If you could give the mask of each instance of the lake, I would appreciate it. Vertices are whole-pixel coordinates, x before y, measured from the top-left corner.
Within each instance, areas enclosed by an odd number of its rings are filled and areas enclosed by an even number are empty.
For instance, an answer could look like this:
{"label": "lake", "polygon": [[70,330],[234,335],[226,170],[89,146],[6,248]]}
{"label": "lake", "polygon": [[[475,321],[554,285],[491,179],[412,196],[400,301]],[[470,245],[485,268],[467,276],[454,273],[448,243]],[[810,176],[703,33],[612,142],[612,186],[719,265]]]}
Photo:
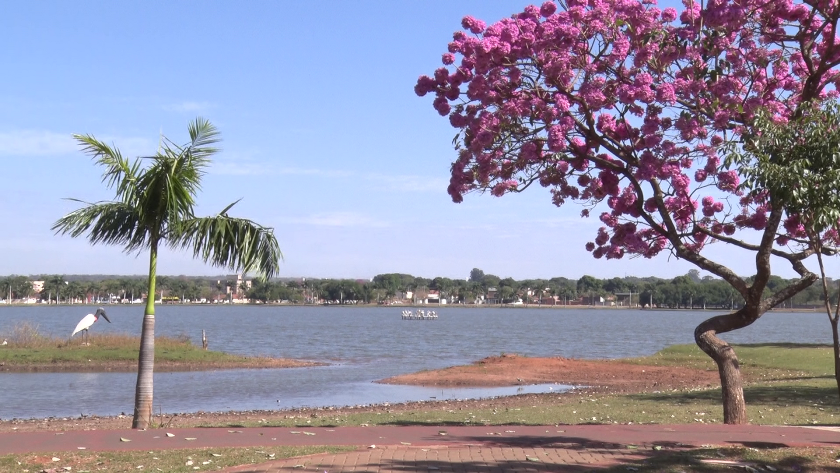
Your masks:
{"label": "lake", "polygon": [[[529,356],[556,356],[582,358],[616,358],[649,355],[671,344],[692,343],[694,326],[716,313],[712,311],[654,311],[598,309],[547,309],[434,307],[440,317],[435,320],[401,320],[402,307],[198,306],[166,305],[156,307],[156,335],[187,335],[200,347],[202,330],[206,330],[210,349],[248,355],[262,355],[327,362],[329,366],[274,370],[225,370],[201,372],[155,373],[155,412],[171,413],[352,405],[430,399],[480,397],[515,394],[519,388],[447,389],[381,385],[372,381],[399,374],[468,363],[494,354],[513,353]],[[0,373],[0,419],[132,414],[136,373]],[[732,343],[789,342],[802,343],[831,343],[830,327],[824,312],[790,313],[771,312],[748,328],[723,336]],[[0,307],[0,339],[16,324],[24,321],[38,325],[40,333],[63,337],[69,336],[79,319],[96,308],[88,306]],[[94,333],[140,334],[143,305],[106,306],[111,325],[101,319],[90,330]],[[521,387],[526,392],[548,392],[548,385]]]}

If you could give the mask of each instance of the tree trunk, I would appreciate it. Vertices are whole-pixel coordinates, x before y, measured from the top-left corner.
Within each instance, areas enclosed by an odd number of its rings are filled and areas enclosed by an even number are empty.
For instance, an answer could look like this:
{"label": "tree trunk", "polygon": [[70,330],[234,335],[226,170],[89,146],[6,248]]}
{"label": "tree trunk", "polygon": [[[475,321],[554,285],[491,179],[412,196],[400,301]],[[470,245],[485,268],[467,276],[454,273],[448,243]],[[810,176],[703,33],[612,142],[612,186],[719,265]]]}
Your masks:
{"label": "tree trunk", "polygon": [[156,285],[156,270],[157,244],[153,241],[150,251],[150,271],[148,283],[148,292],[142,327],[135,398],[135,405],[132,429],[148,429],[152,421],[153,411],[154,340],[154,327],[155,321],[154,308]]}
{"label": "tree trunk", "polygon": [[747,317],[745,308],[735,313],[713,317],[701,323],[695,330],[695,340],[698,346],[714,360],[718,367],[721,384],[724,424],[744,424],[748,422],[743,391],[743,381],[740,371],[738,358],[732,347],[725,341],[719,338],[717,334],[745,327],[757,320],[758,316],[751,314]]}
{"label": "tree trunk", "polygon": [[833,341],[834,363],[834,367],[835,379],[837,384],[838,390],[838,395],[840,395],[840,337],[838,334],[838,317],[829,317],[832,329]]}

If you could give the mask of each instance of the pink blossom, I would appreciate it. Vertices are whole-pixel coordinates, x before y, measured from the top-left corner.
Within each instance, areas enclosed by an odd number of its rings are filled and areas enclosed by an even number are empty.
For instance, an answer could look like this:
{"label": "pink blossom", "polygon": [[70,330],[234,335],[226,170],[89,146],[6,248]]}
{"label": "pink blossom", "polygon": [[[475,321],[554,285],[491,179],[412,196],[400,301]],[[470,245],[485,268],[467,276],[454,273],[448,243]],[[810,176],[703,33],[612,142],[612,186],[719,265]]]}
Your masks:
{"label": "pink blossom", "polygon": [[491,192],[494,196],[500,197],[505,193],[516,188],[518,185],[518,181],[512,179],[503,182],[497,183],[493,188]]}
{"label": "pink blossom", "polygon": [[792,237],[797,238],[803,238],[808,237],[805,228],[802,222],[799,215],[791,215],[784,221],[783,225],[788,234]]}
{"label": "pink blossom", "polygon": [[737,171],[732,170],[728,171],[724,171],[717,174],[718,183],[717,187],[722,190],[727,191],[732,191],[736,190],[740,182],[740,180]]}
{"label": "pink blossom", "polygon": [[417,83],[415,86],[415,93],[419,96],[425,96],[429,92],[433,91],[436,86],[435,80],[428,76],[423,75],[419,78]]}
{"label": "pink blossom", "polygon": [[446,116],[450,112],[451,108],[445,96],[438,96],[433,103],[435,108],[441,116]]}
{"label": "pink blossom", "polygon": [[465,16],[462,20],[461,24],[463,28],[464,28],[475,34],[478,34],[484,31],[486,24],[482,21],[474,18],[470,16]]}
{"label": "pink blossom", "polygon": [[607,228],[605,227],[601,227],[598,231],[597,238],[596,236],[595,243],[600,246],[606,244],[609,239],[609,235],[607,232]]}
{"label": "pink blossom", "polygon": [[546,1],[541,5],[540,10],[540,14],[544,17],[548,17],[554,14],[557,8],[553,1]]}
{"label": "pink blossom", "polygon": [[[793,0],[711,0],[706,3],[684,0],[682,8],[658,9],[652,0],[570,0],[559,4],[550,0],[489,25],[467,15],[441,57],[443,65],[430,76],[421,76],[414,87],[417,96],[433,95],[432,104],[459,132],[459,153],[452,167],[449,194],[459,203],[467,192],[484,190],[498,196],[524,187],[516,178],[532,179],[548,189],[555,206],[574,200],[585,206],[582,217],[595,208],[604,226],[587,249],[596,257],[619,258],[626,254],[653,257],[666,249],[673,251],[672,238],[679,238],[688,250],[701,252],[710,239],[696,228],[700,226],[719,236],[768,228],[769,196],[759,193],[742,194],[739,169],[723,167],[724,139],[736,145],[745,133],[751,133],[756,112],[765,111],[783,124],[804,101],[836,96],[840,80],[840,39],[820,25],[840,20],[840,9]],[[779,245],[801,237],[805,229],[796,215],[785,219]],[[813,38],[813,49],[803,48],[794,38]],[[666,234],[667,222],[677,225],[680,235]],[[663,194],[653,197],[654,182]]]}
{"label": "pink blossom", "polygon": [[563,127],[558,126],[554,126],[549,128],[548,139],[548,146],[551,151],[560,151],[564,150],[566,146],[565,139],[565,131]]}
{"label": "pink blossom", "polygon": [[435,82],[436,80],[437,85],[445,85],[449,78],[448,70],[444,67],[442,67],[435,70],[434,76]]}

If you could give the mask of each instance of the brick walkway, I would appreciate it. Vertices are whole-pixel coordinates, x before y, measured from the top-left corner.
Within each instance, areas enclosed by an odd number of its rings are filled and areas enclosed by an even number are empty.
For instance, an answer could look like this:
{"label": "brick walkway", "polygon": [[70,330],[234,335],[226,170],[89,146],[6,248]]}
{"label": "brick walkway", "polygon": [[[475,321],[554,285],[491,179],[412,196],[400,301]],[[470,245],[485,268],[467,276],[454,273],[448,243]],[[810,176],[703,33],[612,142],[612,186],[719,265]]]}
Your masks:
{"label": "brick walkway", "polygon": [[475,472],[584,472],[612,466],[634,467],[647,457],[666,452],[709,445],[722,446],[744,446],[760,448],[818,446],[837,448],[840,444],[840,427],[820,428],[777,426],[683,424],[679,425],[576,425],[548,426],[402,426],[282,428],[272,427],[232,429],[224,428],[196,428],[138,431],[126,429],[55,432],[0,432],[0,455],[20,453],[74,451],[80,448],[95,451],[149,450],[212,447],[248,447],[288,445],[337,445],[358,447],[354,451],[338,454],[323,454],[234,467],[224,471],[262,473],[290,471],[347,472]]}
{"label": "brick walkway", "polygon": [[225,470],[231,473],[268,473],[294,471],[325,471],[331,473],[356,472],[490,473],[509,472],[581,472],[623,464],[631,466],[647,457],[636,450],[599,448],[594,449],[541,447],[532,448],[522,447],[493,447],[480,445],[461,447],[402,447],[390,446],[341,454],[327,454],[276,461],[257,465],[242,466]]}

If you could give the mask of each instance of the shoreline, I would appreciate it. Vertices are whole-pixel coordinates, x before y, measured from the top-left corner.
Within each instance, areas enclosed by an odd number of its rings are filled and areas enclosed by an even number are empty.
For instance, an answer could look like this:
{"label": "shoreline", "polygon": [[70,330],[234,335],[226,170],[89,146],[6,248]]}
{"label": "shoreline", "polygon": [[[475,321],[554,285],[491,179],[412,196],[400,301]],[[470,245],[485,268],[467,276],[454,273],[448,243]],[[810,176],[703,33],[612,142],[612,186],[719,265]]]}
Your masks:
{"label": "shoreline", "polygon": [[[469,409],[490,406],[502,409],[517,409],[523,406],[563,404],[582,396],[641,393],[667,389],[682,390],[706,389],[715,386],[719,377],[716,371],[691,368],[633,364],[617,360],[584,360],[560,358],[530,358],[513,355],[485,358],[469,364],[429,371],[422,371],[374,381],[375,383],[448,388],[515,386],[542,384],[561,384],[572,387],[568,390],[543,393],[528,393],[465,399],[433,399],[349,405],[303,406],[273,410],[234,410],[218,412],[197,411],[193,412],[160,414],[161,424],[183,427],[238,424],[245,421],[254,423],[277,422],[309,423],[312,419],[326,416],[331,418],[358,413],[377,415],[406,411],[448,409]],[[119,416],[105,416],[87,415],[77,417],[15,418],[0,419],[0,432],[12,430],[82,430],[127,428],[132,418],[124,414]]]}
{"label": "shoreline", "polygon": [[[489,403],[510,401],[524,405],[540,400],[548,402],[567,396],[571,398],[581,395],[604,394],[604,392],[583,387],[574,387],[566,391],[550,393],[533,393],[463,399],[440,399],[388,402],[346,405],[308,406],[271,410],[259,409],[245,410],[180,412],[156,414],[155,419],[168,419],[167,427],[178,428],[204,426],[215,426],[219,424],[233,425],[244,420],[252,420],[264,423],[273,420],[301,420],[295,424],[306,424],[307,419],[318,418],[322,413],[332,416],[359,413],[398,412],[434,408],[451,405],[465,407],[479,406]],[[62,431],[85,430],[107,430],[129,428],[131,423],[131,416],[124,413],[119,415],[103,416],[96,415],[33,417],[29,418],[8,418],[0,419],[0,432],[16,431],[55,430]]]}
{"label": "shoreline", "polygon": [[[210,303],[161,303],[155,307],[176,306],[201,307],[267,307],[271,308],[282,307],[324,307],[347,308],[401,308],[442,310],[447,309],[523,309],[550,310],[555,309],[564,310],[568,309],[591,310],[626,310],[674,312],[708,312],[712,313],[731,312],[733,309],[717,308],[676,308],[658,307],[652,308],[635,306],[567,305],[560,304],[554,305],[524,304],[446,304],[442,305],[426,304],[313,304],[281,303],[258,304],[252,303],[214,304]],[[143,307],[143,304],[99,304],[91,303],[65,304],[42,304],[14,303],[8,304],[0,304],[0,311],[4,307],[14,308],[31,307],[35,308],[48,307],[91,307],[95,306],[110,307]],[[775,312],[794,313],[817,312],[821,311],[822,307],[801,307],[797,308],[771,308],[767,313]]]}
{"label": "shoreline", "polygon": [[[155,372],[193,372],[246,369],[279,369],[329,366],[329,363],[306,360],[255,357],[241,362],[215,362],[199,363],[160,361],[155,361]],[[39,373],[43,374],[58,373],[137,373],[137,360],[125,360],[111,361],[99,360],[101,361],[77,362],[69,362],[17,364],[0,363],[0,373]]]}
{"label": "shoreline", "polygon": [[[178,412],[159,413],[161,424],[176,427],[231,425],[244,422],[255,424],[268,422],[302,424],[324,422],[318,417],[339,423],[346,421],[338,417],[354,414],[390,415],[395,412],[420,410],[427,412],[436,410],[486,408],[505,412],[538,406],[577,405],[577,400],[586,397],[589,402],[602,396],[637,394],[670,395],[719,389],[721,379],[713,362],[704,358],[681,364],[659,363],[655,357],[643,360],[623,359],[577,359],[557,357],[533,358],[510,354],[483,358],[471,363],[435,370],[419,371],[373,381],[377,383],[432,387],[439,389],[454,388],[559,384],[572,387],[567,391],[516,394],[465,399],[429,399],[344,405],[326,404],[316,391],[302,404],[267,410],[254,409]],[[100,416],[91,414],[65,417],[7,418],[0,419],[0,432],[14,430],[79,430],[127,428],[131,417],[124,414],[119,416]],[[744,382],[766,381],[764,371],[753,374],[745,373]],[[202,404],[194,404],[189,409],[200,409]],[[782,376],[777,380],[784,381],[789,376]]]}

